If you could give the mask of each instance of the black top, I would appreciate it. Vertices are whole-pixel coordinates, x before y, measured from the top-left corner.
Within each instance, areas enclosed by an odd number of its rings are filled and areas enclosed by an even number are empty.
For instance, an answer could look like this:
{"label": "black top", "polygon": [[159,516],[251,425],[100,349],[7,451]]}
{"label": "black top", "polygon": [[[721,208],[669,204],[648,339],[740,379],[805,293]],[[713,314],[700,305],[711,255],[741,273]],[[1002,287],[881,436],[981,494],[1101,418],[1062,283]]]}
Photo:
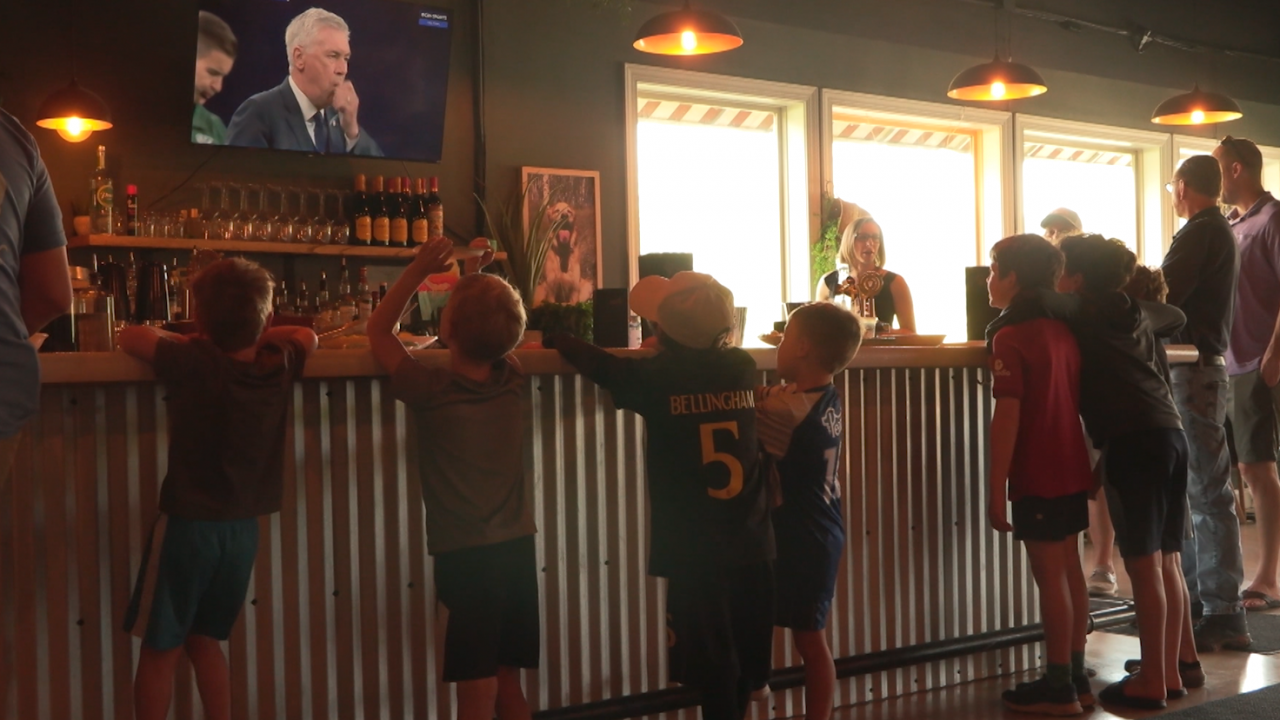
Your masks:
{"label": "black top", "polygon": [[[892,284],[899,276],[892,272],[886,270],[882,276],[883,282],[881,290],[874,299],[876,314],[878,321],[892,326],[896,313],[896,308],[891,288]],[[833,297],[838,283],[838,270],[834,270],[823,276],[822,281],[827,287]]]}
{"label": "black top", "polygon": [[1066,322],[1076,336],[1081,356],[1080,411],[1090,437],[1098,448],[1123,434],[1151,428],[1182,429],[1181,419],[1171,393],[1167,377],[1167,362],[1160,339],[1170,337],[1184,326],[1186,316],[1174,306],[1133,300],[1119,291],[1096,299],[1045,291],[1029,297],[1021,297],[1001,314],[987,329],[988,342],[1000,328],[1036,317],[1052,317]]}
{"label": "black top", "polygon": [[185,341],[162,340],[157,344],[153,366],[166,388],[169,422],[168,470],[160,491],[159,511],[188,520],[215,521],[247,519],[280,511],[282,503],[286,423],[293,396],[292,383],[301,376],[307,353],[296,341],[261,346],[254,362],[234,360],[205,339],[195,338]]}
{"label": "black top", "polygon": [[1167,302],[1180,308],[1187,316],[1186,326],[1171,339],[1174,343],[1194,345],[1202,355],[1221,355],[1226,352],[1234,313],[1237,279],[1239,271],[1239,253],[1232,228],[1217,206],[1196,213],[1174,237],[1162,264],[1162,268],[1169,290]]}
{"label": "black top", "polygon": [[750,564],[774,558],[774,541],[759,457],[754,392],[760,380],[753,358],[738,348],[699,350],[670,347],[649,358],[620,358],[574,338],[558,334],[550,344],[586,376],[610,392],[616,407],[632,410],[646,419],[646,463],[651,515],[649,574],[668,577],[674,572]]}

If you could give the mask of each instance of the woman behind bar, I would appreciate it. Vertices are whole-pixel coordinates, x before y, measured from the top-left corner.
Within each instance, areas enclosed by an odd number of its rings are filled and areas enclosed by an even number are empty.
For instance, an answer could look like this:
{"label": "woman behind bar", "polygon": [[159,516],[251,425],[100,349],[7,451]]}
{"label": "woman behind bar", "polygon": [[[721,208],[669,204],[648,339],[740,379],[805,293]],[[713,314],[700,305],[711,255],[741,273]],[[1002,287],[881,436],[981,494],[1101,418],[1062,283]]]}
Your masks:
{"label": "woman behind bar", "polygon": [[[860,218],[849,225],[843,233],[837,263],[848,268],[849,277],[859,278],[866,272],[874,272],[880,275],[883,282],[881,290],[874,298],[876,316],[879,322],[892,326],[896,315],[900,331],[913,334],[917,331],[911,292],[903,277],[883,268],[886,259],[882,230],[873,218],[868,216]],[[836,295],[836,290],[842,279],[839,268],[823,276],[815,291],[816,300],[829,301]]]}

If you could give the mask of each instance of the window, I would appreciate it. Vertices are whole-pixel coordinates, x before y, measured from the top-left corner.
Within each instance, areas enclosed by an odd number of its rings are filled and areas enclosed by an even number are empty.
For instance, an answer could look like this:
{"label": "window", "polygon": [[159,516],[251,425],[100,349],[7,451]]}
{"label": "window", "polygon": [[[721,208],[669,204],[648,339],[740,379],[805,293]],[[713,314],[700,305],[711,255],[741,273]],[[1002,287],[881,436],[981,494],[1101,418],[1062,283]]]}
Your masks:
{"label": "window", "polygon": [[816,162],[811,162],[808,123],[815,118],[816,91],[809,88],[628,65],[630,236],[633,282],[638,279],[638,258],[651,253],[691,253],[695,270],[711,274],[734,293],[736,306],[747,308],[743,344],[752,345],[784,317],[783,301],[808,294],[808,239],[812,232],[811,208],[817,205],[809,190],[816,185]]}
{"label": "window", "polygon": [[1123,240],[1143,264],[1159,266],[1170,236],[1166,220],[1167,194],[1163,188],[1167,178],[1164,164],[1170,145],[1168,134],[1134,130],[1023,115],[1016,116],[1016,143],[1022,152],[1019,173],[1019,224],[1022,232],[1042,233],[1041,222],[1052,210],[1063,206],[1079,214],[1084,230]]}
{"label": "window", "polygon": [[[1176,154],[1175,168],[1188,158],[1197,155],[1211,155],[1218,144],[1216,140],[1201,138],[1195,138],[1180,136],[1175,136],[1174,143]],[[1264,146],[1258,146],[1263,156],[1263,172],[1262,181],[1263,187],[1274,194],[1280,191],[1280,148]],[[1179,229],[1185,224],[1185,219],[1177,218],[1175,227]],[[1230,212],[1231,208],[1223,206],[1224,213]]]}
{"label": "window", "polygon": [[949,343],[966,339],[965,267],[986,264],[986,253],[1011,225],[1004,216],[1002,137],[1008,130],[1009,116],[1005,113],[844,93],[825,92],[831,194],[847,203],[853,203],[876,219],[883,233],[887,269],[900,275],[911,290],[918,333],[946,335]]}

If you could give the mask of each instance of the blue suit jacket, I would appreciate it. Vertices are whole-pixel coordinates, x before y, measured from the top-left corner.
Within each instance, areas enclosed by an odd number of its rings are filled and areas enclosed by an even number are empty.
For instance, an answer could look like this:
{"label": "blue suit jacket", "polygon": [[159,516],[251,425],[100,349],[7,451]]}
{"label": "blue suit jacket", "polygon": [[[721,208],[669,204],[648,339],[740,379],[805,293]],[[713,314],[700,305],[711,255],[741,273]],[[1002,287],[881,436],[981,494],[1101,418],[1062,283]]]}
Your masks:
{"label": "blue suit jacket", "polygon": [[[305,123],[298,101],[287,79],[274,89],[258,93],[245,100],[234,114],[227,130],[227,145],[257,147],[312,152],[318,152]],[[335,115],[327,126],[329,154],[346,154],[346,139]],[[348,153],[353,155],[384,156],[380,148],[362,127],[358,140]]]}

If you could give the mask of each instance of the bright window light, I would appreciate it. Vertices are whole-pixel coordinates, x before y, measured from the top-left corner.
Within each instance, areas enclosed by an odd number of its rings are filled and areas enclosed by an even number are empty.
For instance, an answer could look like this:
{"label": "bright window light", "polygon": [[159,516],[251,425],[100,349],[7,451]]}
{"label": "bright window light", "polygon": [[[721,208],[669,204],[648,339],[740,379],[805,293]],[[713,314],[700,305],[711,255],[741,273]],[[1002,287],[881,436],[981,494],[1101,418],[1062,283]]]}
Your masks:
{"label": "bright window light", "polygon": [[[1023,164],[1022,188],[1023,192],[1024,230],[1030,233],[1042,233],[1041,222],[1054,209],[1065,208],[1075,211],[1080,217],[1085,232],[1097,233],[1123,241],[1127,247],[1136,252],[1138,235],[1138,188],[1133,155],[1129,153],[1027,143]],[[1047,157],[1033,156],[1040,151]]]}
{"label": "bright window light", "polygon": [[783,318],[783,246],[780,148],[776,122],[770,122],[766,130],[640,119],[637,126],[637,150],[639,189],[639,253],[692,253],[694,270],[712,275],[734,293],[735,305],[747,308],[744,345],[759,345],[758,336],[772,330],[774,322]]}
{"label": "bright window light", "polygon": [[837,197],[866,209],[881,226],[885,238],[886,268],[902,276],[911,290],[919,334],[947,334],[947,342],[962,342],[966,339],[965,286],[964,268],[975,264],[977,216],[975,163],[971,141],[961,150],[915,145],[847,140],[836,140],[832,148],[833,191]]}

